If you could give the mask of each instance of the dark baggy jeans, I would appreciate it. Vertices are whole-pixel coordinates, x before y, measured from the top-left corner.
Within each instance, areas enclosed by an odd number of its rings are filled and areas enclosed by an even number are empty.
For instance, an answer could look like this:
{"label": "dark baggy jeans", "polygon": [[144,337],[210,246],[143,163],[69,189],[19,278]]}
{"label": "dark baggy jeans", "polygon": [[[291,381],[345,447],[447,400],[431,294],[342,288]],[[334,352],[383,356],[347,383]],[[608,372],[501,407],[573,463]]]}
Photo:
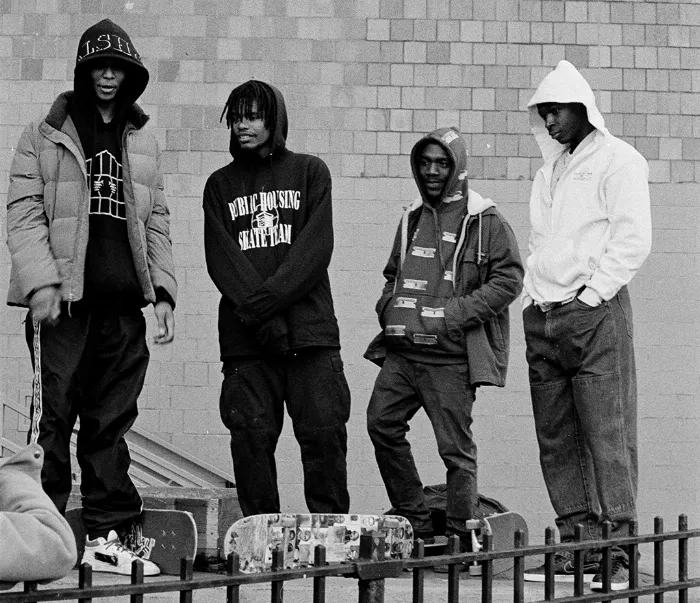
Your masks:
{"label": "dark baggy jeans", "polygon": [[304,478],[304,491],[308,510],[313,513],[347,513],[349,509],[346,460],[347,450],[346,424],[350,413],[350,395],[339,350],[331,348],[310,348],[278,356],[252,359],[227,359],[223,366],[224,379],[220,400],[221,419],[231,434],[231,450],[239,502],[244,515],[281,512],[274,452],[283,426],[285,402],[301,452]]}
{"label": "dark baggy jeans", "polygon": [[627,535],[630,522],[636,515],[637,474],[637,426],[636,385],[631,306],[627,288],[622,288],[614,298],[593,309],[577,299],[544,313],[533,305],[524,310],[524,324],[532,401],[543,475],[556,516],[561,540],[573,540],[576,524],[584,525],[584,539],[599,539],[602,533],[602,521],[612,521],[614,537]]}
{"label": "dark baggy jeans", "polygon": [[[137,399],[142,389],[149,360],[149,351],[145,340],[146,326],[143,314],[139,312],[123,316],[94,313],[71,317],[64,313],[54,327],[42,326],[40,332],[41,353],[42,407],[32,404],[32,417],[40,413],[38,443],[45,451],[42,475],[42,486],[60,512],[64,514],[71,489],[71,471],[70,440],[76,418],[80,418],[76,455],[81,469],[81,488],[84,523],[90,535],[104,534],[141,513],[142,501],[128,473],[131,457],[124,436],[137,418]],[[30,314],[26,323],[26,337],[34,365],[34,331]]]}
{"label": "dark baggy jeans", "polygon": [[423,488],[406,435],[409,430],[408,423],[420,408],[424,408],[431,422],[437,442],[438,451],[447,469],[447,498],[446,509],[448,534],[465,532],[464,520],[472,518],[477,502],[477,450],[471,433],[472,415],[475,393],[469,382],[467,363],[444,365],[427,364],[408,360],[400,355],[389,353],[377,378],[367,411],[367,428],[375,449],[375,456],[392,506],[410,521],[415,531],[432,532],[430,513],[424,499]]}

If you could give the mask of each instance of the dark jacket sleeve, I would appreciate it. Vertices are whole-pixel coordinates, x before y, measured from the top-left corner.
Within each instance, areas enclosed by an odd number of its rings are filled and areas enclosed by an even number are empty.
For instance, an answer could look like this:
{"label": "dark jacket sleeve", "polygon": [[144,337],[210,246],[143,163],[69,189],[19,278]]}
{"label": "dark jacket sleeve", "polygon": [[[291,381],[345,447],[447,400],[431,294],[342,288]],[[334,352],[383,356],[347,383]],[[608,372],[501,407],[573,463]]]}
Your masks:
{"label": "dark jacket sleeve", "polygon": [[468,294],[451,299],[445,306],[445,317],[449,336],[454,340],[458,340],[464,335],[464,330],[486,322],[495,318],[507,308],[521,292],[524,272],[515,236],[511,228],[502,216],[495,209],[492,214],[484,217],[483,226],[488,229],[488,246],[485,250],[487,259],[487,271],[483,284]]}
{"label": "dark jacket sleeve", "polygon": [[216,181],[210,177],[205,187],[203,199],[204,219],[204,235],[205,257],[208,272],[214,283],[221,293],[237,306],[254,291],[262,287],[263,281],[258,272],[246,257],[237,243],[226,229],[223,222],[220,209],[222,205],[218,188]]}
{"label": "dark jacket sleeve", "polygon": [[383,275],[385,279],[385,283],[380,297],[375,307],[375,309],[381,325],[382,323],[381,318],[384,311],[394,295],[395,284],[400,268],[399,264],[400,260],[401,230],[401,223],[399,223],[390,255],[386,265],[383,271]]}
{"label": "dark jacket sleeve", "polygon": [[317,158],[310,167],[307,201],[309,205],[309,219],[296,237],[285,258],[274,274],[244,298],[234,312],[246,325],[255,326],[283,311],[312,290],[324,277],[331,259],[333,244],[331,177],[327,165]]}

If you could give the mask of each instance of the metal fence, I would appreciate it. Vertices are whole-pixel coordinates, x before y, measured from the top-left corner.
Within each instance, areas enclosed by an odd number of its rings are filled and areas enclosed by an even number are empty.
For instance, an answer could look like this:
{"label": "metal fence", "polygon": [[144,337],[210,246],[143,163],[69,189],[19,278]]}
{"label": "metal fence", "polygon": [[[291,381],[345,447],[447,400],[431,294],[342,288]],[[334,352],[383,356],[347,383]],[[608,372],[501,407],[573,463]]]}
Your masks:
{"label": "metal fence", "polygon": [[[545,560],[544,599],[528,603],[580,603],[629,599],[630,603],[638,603],[638,597],[654,595],[654,603],[663,603],[664,593],[678,592],[678,603],[688,603],[689,590],[700,586],[700,577],[690,577],[688,546],[691,539],[700,537],[700,529],[689,529],[686,515],[680,515],[677,531],[663,533],[663,519],[655,518],[653,534],[636,535],[636,525],[632,526],[631,535],[623,538],[610,538],[610,524],[604,526],[603,540],[581,542],[579,529],[577,542],[554,544],[554,530],[547,528],[544,545],[524,546],[525,534],[521,531],[514,532],[514,548],[493,552],[490,535],[484,535],[483,549],[476,553],[458,553],[459,539],[451,538],[445,555],[425,557],[423,544],[419,541],[413,558],[402,560],[384,560],[383,542],[363,536],[360,548],[360,559],[354,563],[325,565],[325,548],[317,546],[314,566],[294,569],[279,569],[283,559],[281,550],[273,553],[273,572],[248,574],[239,571],[236,555],[229,557],[225,574],[204,574],[194,578],[192,560],[183,559],[179,579],[144,582],[143,564],[134,561],[130,584],[93,586],[91,568],[87,565],[80,567],[77,586],[70,588],[40,588],[34,583],[25,583],[24,589],[0,594],[0,603],[25,603],[73,600],[84,603],[100,598],[129,597],[131,603],[143,603],[145,594],[178,592],[180,603],[192,603],[195,591],[225,587],[226,603],[239,603],[246,586],[269,582],[271,603],[284,603],[284,584],[290,581],[311,578],[313,582],[312,603],[326,603],[326,578],[339,576],[357,580],[357,600],[361,603],[383,603],[387,582],[407,571],[412,573],[412,603],[425,602],[424,586],[425,574],[437,565],[449,565],[446,588],[448,603],[457,603],[460,598],[460,564],[475,562],[481,566],[481,603],[491,603],[494,599],[494,560],[512,559],[512,603],[525,603],[524,576],[526,558],[536,556]],[[575,572],[572,596],[556,597],[553,564],[555,553],[564,551],[573,551]],[[592,549],[602,550],[603,592],[584,592],[583,561],[585,552]],[[626,546],[629,554],[630,586],[628,590],[611,591],[612,546]],[[638,557],[639,545],[653,542],[654,584],[640,585]],[[664,574],[665,544],[676,542],[678,575],[668,580]]]}

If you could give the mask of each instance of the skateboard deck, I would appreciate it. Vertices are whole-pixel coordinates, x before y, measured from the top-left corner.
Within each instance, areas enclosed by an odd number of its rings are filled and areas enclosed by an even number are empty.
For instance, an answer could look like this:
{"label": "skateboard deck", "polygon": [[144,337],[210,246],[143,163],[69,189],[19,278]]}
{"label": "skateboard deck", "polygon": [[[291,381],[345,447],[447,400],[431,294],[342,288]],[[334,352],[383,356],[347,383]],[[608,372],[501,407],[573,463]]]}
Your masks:
{"label": "skateboard deck", "polygon": [[[182,558],[194,559],[197,551],[197,530],[192,514],[188,512],[168,509],[144,509],[141,516],[141,535],[136,537],[136,542],[123,543],[137,553],[142,558],[149,559],[158,565],[162,573],[176,575],[180,574],[180,562]],[[78,565],[81,562],[85,544],[86,532],[82,519],[82,509],[76,508],[67,511],[65,516],[74,533],[78,550]]]}
{"label": "skateboard deck", "polygon": [[284,568],[303,567],[313,565],[316,545],[323,545],[326,549],[326,562],[331,563],[351,562],[359,557],[360,535],[371,535],[385,538],[385,558],[410,558],[413,545],[413,530],[409,521],[401,516],[348,514],[308,514],[265,514],[246,517],[235,522],[227,531],[224,542],[224,553],[226,557],[233,552],[238,553],[241,571],[251,573],[270,571],[272,564],[272,552],[280,546],[284,552]]}
{"label": "skateboard deck", "polygon": [[[528,536],[528,531],[525,519],[516,512],[504,512],[490,515],[485,517],[482,522],[482,531],[490,531],[492,538],[493,550],[497,551],[510,549],[514,548],[514,533],[521,528],[525,532],[525,538],[523,544],[527,546]],[[425,545],[425,556],[444,555],[447,545],[447,538],[437,536],[435,544]],[[512,569],[515,561],[511,558],[493,560],[493,574],[496,575]]]}

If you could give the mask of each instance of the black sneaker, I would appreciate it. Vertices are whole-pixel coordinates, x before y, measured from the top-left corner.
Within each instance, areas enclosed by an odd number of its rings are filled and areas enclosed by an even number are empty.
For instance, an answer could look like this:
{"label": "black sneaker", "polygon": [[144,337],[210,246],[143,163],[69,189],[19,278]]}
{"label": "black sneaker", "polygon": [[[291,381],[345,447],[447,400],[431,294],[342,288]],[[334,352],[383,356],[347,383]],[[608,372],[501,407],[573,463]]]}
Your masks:
{"label": "black sneaker", "polygon": [[[629,570],[623,559],[612,559],[611,570],[611,591],[617,591],[629,589]],[[603,581],[602,566],[600,566],[590,585],[591,590],[598,591],[603,591]]]}
{"label": "black sneaker", "polygon": [[[473,552],[474,546],[471,533],[466,534],[460,534],[460,542],[459,551],[460,553]],[[466,562],[456,563],[459,572],[470,571],[470,574],[476,575],[481,566],[474,562],[464,563]],[[449,573],[450,564],[436,565],[432,568],[435,573]]]}
{"label": "black sneaker", "polygon": [[[574,552],[566,551],[559,553],[555,553],[554,560],[554,578],[555,582],[566,583],[573,583],[575,574],[574,569]],[[524,577],[524,581],[537,582],[545,582],[545,565],[541,566],[530,570],[525,570]],[[599,562],[584,558],[584,582],[590,582],[594,577],[599,568]]]}

